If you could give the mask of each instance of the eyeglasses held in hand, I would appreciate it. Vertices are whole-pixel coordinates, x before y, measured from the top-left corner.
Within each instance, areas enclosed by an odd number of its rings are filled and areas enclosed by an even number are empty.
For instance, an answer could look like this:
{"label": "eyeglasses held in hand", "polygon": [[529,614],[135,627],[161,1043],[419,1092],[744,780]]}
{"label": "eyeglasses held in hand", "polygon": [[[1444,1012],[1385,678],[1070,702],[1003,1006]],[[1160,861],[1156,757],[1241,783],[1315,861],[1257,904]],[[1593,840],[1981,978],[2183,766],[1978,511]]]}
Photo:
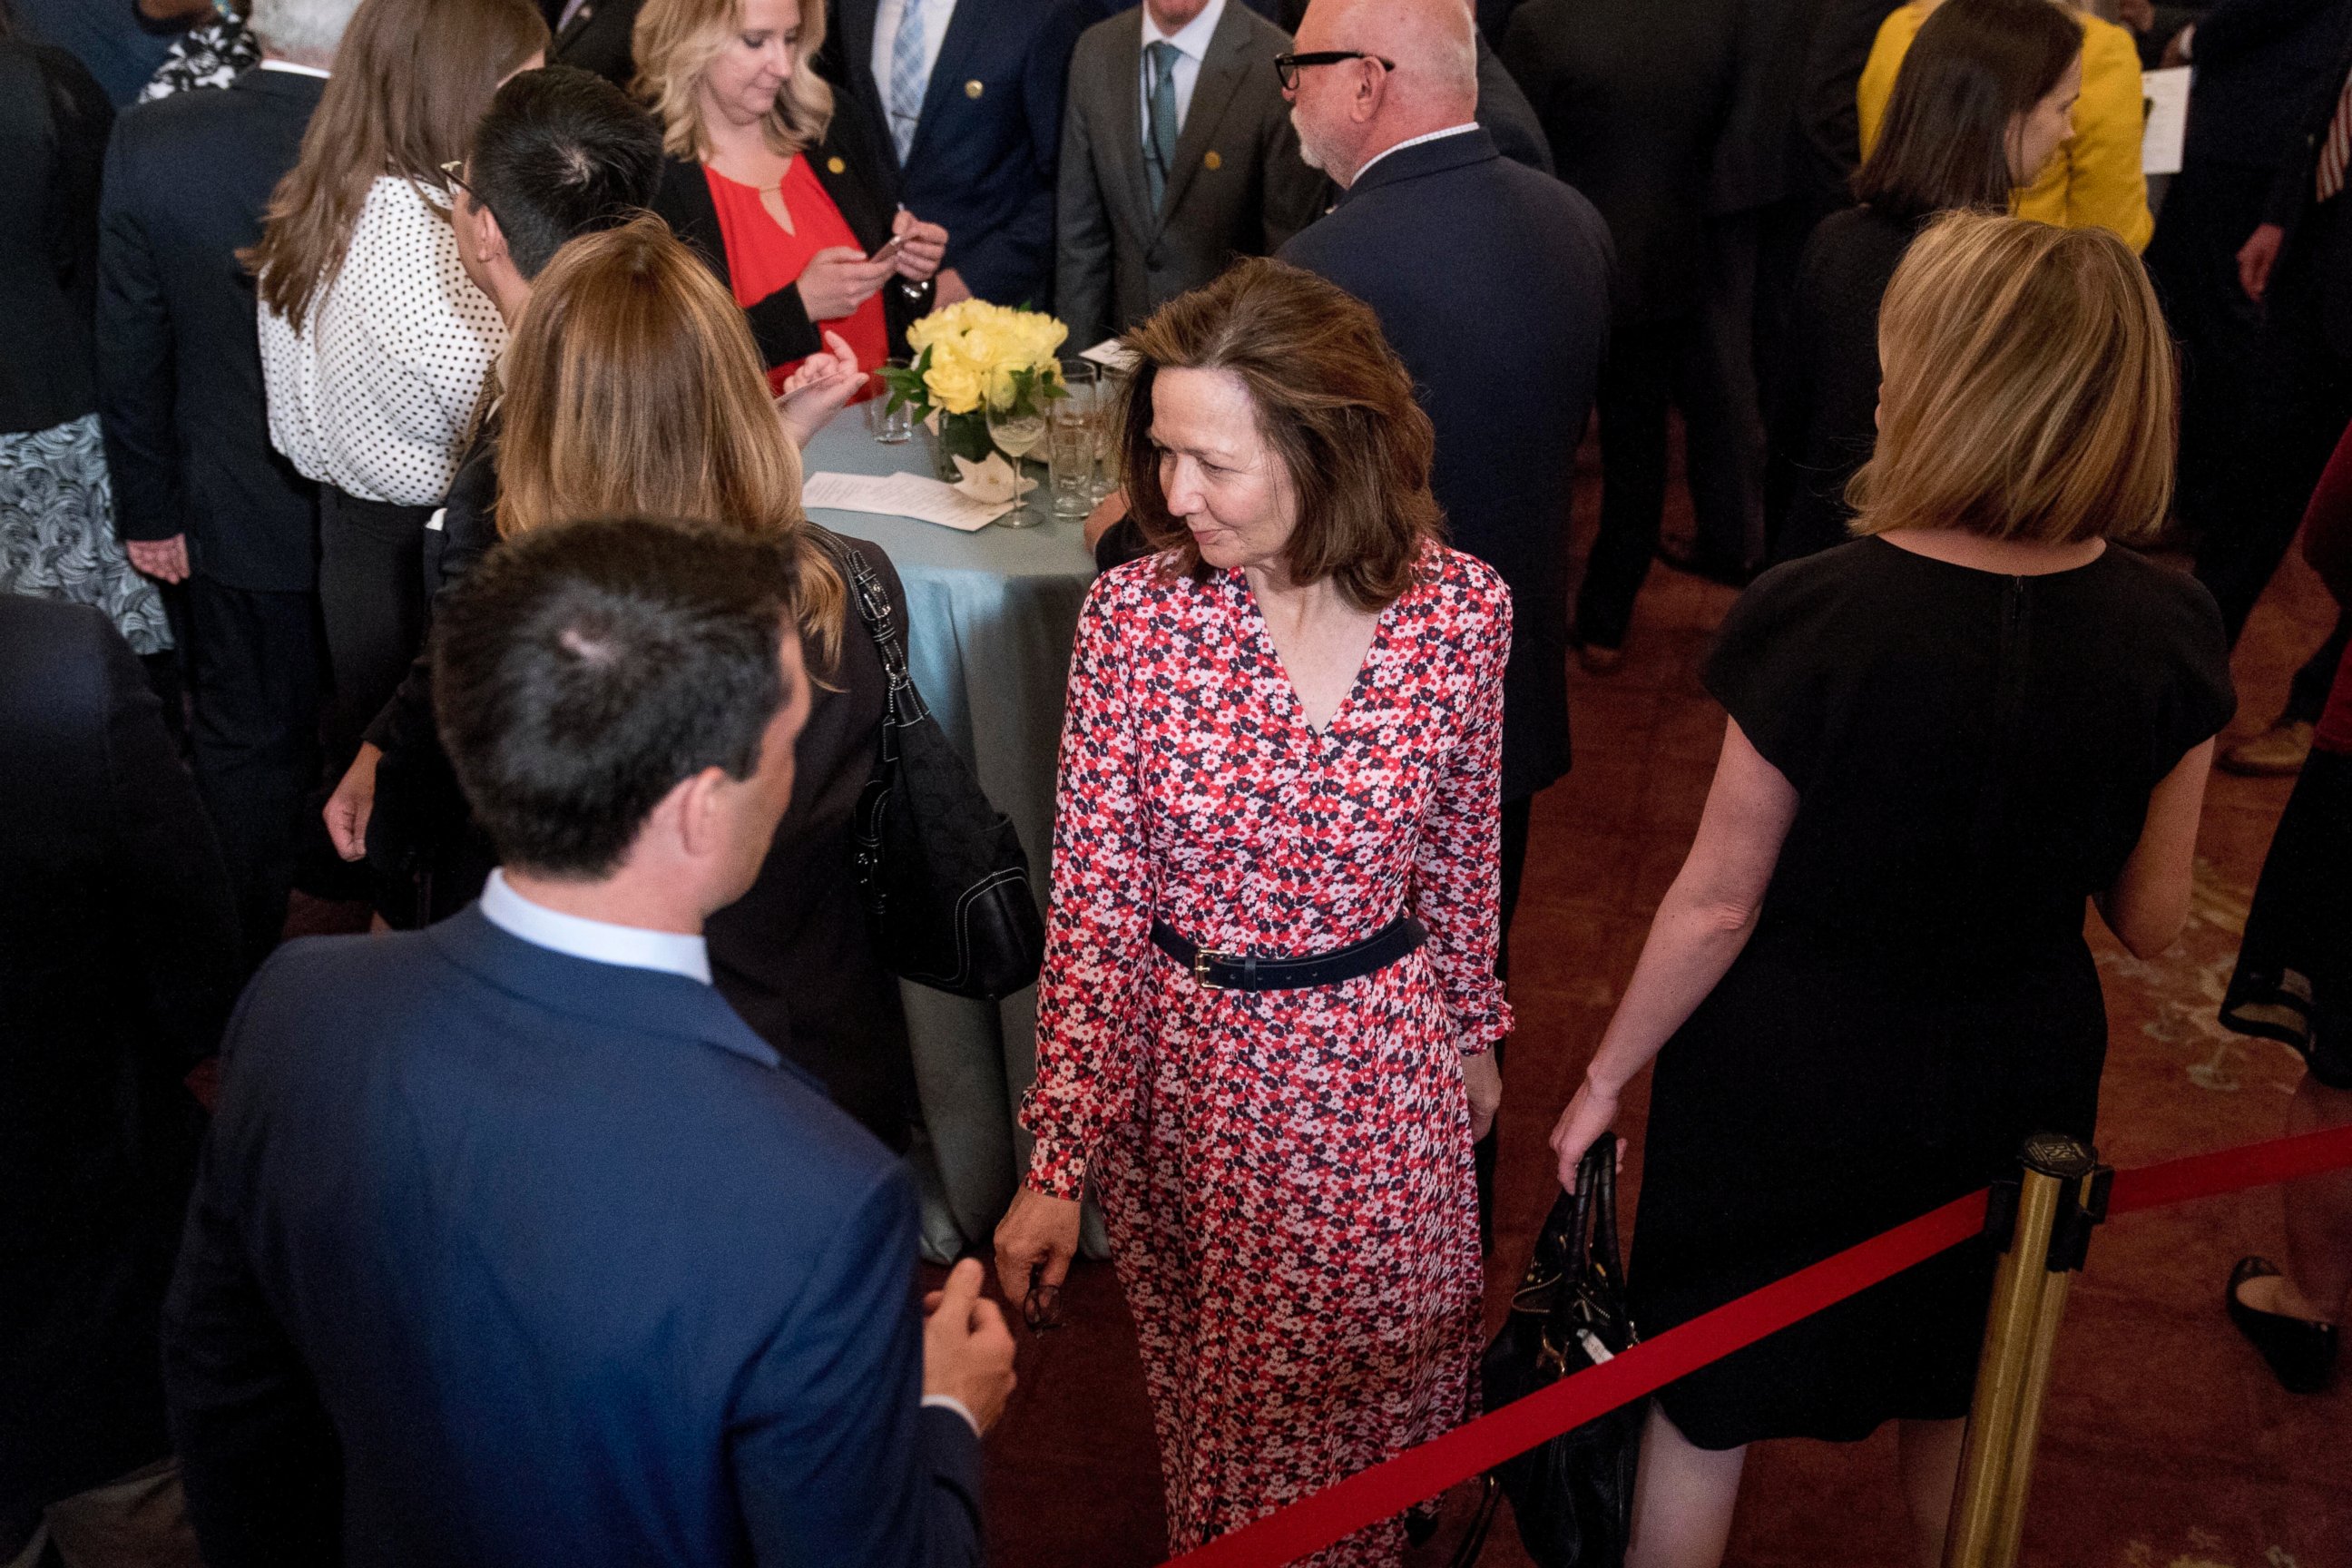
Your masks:
{"label": "eyeglasses held in hand", "polygon": [[1034,1332],[1044,1332],[1060,1328],[1062,1321],[1059,1312],[1057,1286],[1042,1283],[1043,1266],[1033,1266],[1029,1289],[1023,1303],[1023,1316],[1026,1327]]}
{"label": "eyeglasses held in hand", "polygon": [[1358,59],[1370,60],[1391,72],[1397,68],[1394,62],[1384,58],[1360,51],[1348,50],[1325,50],[1277,56],[1273,62],[1281,88],[1286,90],[1296,89],[1303,68],[1334,64]]}

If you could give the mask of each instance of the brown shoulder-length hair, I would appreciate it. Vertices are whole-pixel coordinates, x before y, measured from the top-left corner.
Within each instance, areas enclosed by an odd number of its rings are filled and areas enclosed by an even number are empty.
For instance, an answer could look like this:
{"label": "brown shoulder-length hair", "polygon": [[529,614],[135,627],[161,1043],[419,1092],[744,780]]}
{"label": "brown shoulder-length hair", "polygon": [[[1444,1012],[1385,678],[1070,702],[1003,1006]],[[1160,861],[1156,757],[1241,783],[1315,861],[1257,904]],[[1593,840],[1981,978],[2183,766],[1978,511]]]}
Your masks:
{"label": "brown shoulder-length hair", "polygon": [[1886,216],[1911,222],[1940,211],[1962,208],[2005,211],[2016,186],[2011,150],[2018,120],[2054,89],[2084,45],[2081,16],[2052,0],[1944,0],[1919,27],[1898,71],[1879,137],[1852,182],[1855,198]]}
{"label": "brown shoulder-length hair", "polygon": [[725,287],[656,216],[567,242],[536,280],[508,357],[500,419],[497,522],[501,538],[581,518],[644,514],[703,521],[794,541],[797,558],[795,618],[828,668],[838,657],[846,601],[845,584],[803,510],[800,455],[778,417],[746,319]]}
{"label": "brown shoulder-length hair", "polygon": [[1880,313],[1880,426],[1874,455],[1847,488],[1857,535],[1915,529],[1958,529],[1990,538],[2055,544],[2143,536],[2162,524],[2171,496],[2176,432],[2176,368],[2165,319],[2141,263],[2121,241],[2104,228],[2064,229],[2004,216],[1960,212],[1939,218],[1913,243],[1889,285]]}
{"label": "brown shoulder-length hair", "polygon": [[300,331],[311,305],[334,280],[373,181],[387,174],[404,178],[446,215],[444,163],[463,158],[500,81],[549,45],[547,25],[530,0],[363,0],[342,35],[330,79],[306,130],[297,164],[278,184],[267,210],[261,240],[238,255],[256,275],[261,302]]}
{"label": "brown shoulder-length hair", "polygon": [[1371,308],[1318,276],[1268,258],[1239,260],[1212,283],[1169,301],[1121,341],[1139,359],[1118,415],[1122,470],[1130,510],[1151,545],[1169,555],[1173,571],[1204,580],[1209,574],[1189,529],[1168,510],[1151,426],[1155,378],[1165,369],[1225,370],[1247,388],[1263,438],[1284,465],[1296,507],[1296,522],[1286,553],[1290,578],[1301,585],[1331,578],[1349,603],[1362,611],[1382,609],[1412,587],[1424,543],[1443,536],[1444,521],[1428,484],[1435,445],[1431,423],[1414,398],[1410,374],[1387,342]]}
{"label": "brown shoulder-length hair", "polygon": [[[742,23],[740,0],[648,0],[634,23],[632,44],[637,68],[632,89],[653,107],[664,124],[666,150],[674,156],[698,161],[709,156],[698,94],[705,68]],[[833,89],[811,65],[825,37],[825,0],[796,0],[797,24],[793,73],[782,85],[762,129],[768,146],[787,156],[823,141],[835,111]]]}

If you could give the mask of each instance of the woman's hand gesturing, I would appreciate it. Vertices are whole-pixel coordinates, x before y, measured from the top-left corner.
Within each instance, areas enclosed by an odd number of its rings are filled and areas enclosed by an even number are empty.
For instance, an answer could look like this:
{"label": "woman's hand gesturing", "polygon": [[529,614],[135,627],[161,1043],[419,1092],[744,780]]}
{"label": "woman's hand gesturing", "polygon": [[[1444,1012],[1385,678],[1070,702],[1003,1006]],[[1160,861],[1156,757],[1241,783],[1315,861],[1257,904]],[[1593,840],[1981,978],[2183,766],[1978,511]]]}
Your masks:
{"label": "woman's hand gesturing", "polygon": [[[1558,1121],[1549,1142],[1558,1159],[1558,1177],[1564,1191],[1574,1193],[1579,1168],[1585,1153],[1598,1139],[1612,1129],[1619,1112],[1618,1091],[1598,1087],[1589,1078],[1583,1081]],[[1616,1162],[1621,1169],[1625,1144],[1622,1138],[1617,1141]]]}

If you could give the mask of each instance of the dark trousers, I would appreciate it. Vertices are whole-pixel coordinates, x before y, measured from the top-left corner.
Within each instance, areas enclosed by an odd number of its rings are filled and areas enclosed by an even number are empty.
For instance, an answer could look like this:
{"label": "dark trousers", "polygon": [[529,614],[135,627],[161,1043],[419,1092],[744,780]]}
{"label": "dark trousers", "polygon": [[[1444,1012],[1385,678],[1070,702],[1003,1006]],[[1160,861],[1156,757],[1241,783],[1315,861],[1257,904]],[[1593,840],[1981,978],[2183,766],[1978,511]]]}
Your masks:
{"label": "dark trousers", "polygon": [[2243,419],[2229,476],[2229,505],[2193,530],[2196,574],[2214,595],[2232,645],[2297,532],[2305,509],[2352,412],[2352,345],[2331,342],[2324,304],[2328,290],[2345,286],[2322,272],[2347,252],[2334,226],[2352,222],[2352,198],[2341,197],[2315,208],[2294,233],[2275,268],[2268,289]]}
{"label": "dark trousers", "polygon": [[329,772],[338,777],[358,752],[362,733],[397,688],[424,640],[427,612],[422,571],[423,529],[436,509],[372,502],[321,486],[320,597],[334,691],[322,724]]}
{"label": "dark trousers", "polygon": [[318,602],[314,594],[239,589],[198,574],[185,584],[187,677],[193,700],[190,763],[222,845],[236,898],[247,967],[257,966],[276,944],[283,931],[303,819],[319,773],[318,722],[323,681]]}
{"label": "dark trousers", "polygon": [[1579,595],[1575,632],[1580,646],[1621,647],[1629,627],[1633,606],[1657,548],[1667,488],[1670,411],[1679,405],[1685,426],[1685,466],[1700,538],[1746,538],[1752,527],[1760,534],[1760,438],[1752,406],[1743,415],[1725,380],[1698,311],[1679,318],[1614,326],[1596,396],[1604,479],[1600,524]]}
{"label": "dark trousers", "polygon": [[2177,510],[2191,535],[2228,526],[2233,506],[2232,470],[2263,325],[2263,309],[2243,291],[2235,255],[2261,222],[2271,175],[2269,171],[2208,161],[2183,167],[2168,192],[2145,259],[2180,349],[2181,387]]}
{"label": "dark trousers", "polygon": [[1695,563],[1726,573],[1744,571],[1761,562],[1764,553],[1762,489],[1765,441],[1759,373],[1768,339],[1767,314],[1786,309],[1774,294],[1780,283],[1768,270],[1780,261],[1767,247],[1777,236],[1769,209],[1717,216],[1709,221],[1709,286],[1698,323],[1699,379],[1717,400],[1714,410],[1685,411],[1686,478],[1694,499],[1695,533],[1690,555]]}
{"label": "dark trousers", "polygon": [[[1522,883],[1528,842],[1532,796],[1504,803],[1500,813],[1499,853],[1500,871],[1499,933],[1496,952],[1496,973],[1507,979],[1509,934]],[[1474,1153],[1482,1250],[1491,1244],[1494,1181],[1499,1128],[1474,1145]],[[1506,1042],[1498,1041],[1495,1048],[1498,1068],[1502,1065]]]}

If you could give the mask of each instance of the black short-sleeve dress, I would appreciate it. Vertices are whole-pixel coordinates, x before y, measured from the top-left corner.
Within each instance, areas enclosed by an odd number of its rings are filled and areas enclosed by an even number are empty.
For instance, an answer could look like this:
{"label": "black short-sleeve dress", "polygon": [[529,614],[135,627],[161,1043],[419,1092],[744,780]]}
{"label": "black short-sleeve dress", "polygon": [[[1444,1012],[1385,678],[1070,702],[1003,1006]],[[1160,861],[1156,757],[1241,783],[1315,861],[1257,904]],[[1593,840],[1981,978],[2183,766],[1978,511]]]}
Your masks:
{"label": "black short-sleeve dress", "polygon": [[[2084,930],[2086,897],[2110,887],[2139,837],[2150,791],[2190,749],[2226,724],[2235,706],[2219,615],[2202,585],[2119,547],[2065,573],[2021,578],[1950,564],[1872,537],[1772,569],[1746,591],[1721,629],[1704,672],[1708,689],[1801,796],[1754,932],[1738,960],[1657,1058],[1630,1279],[1638,1324],[1651,1336],[1976,1188],[2011,1169],[2022,1137],[2038,1128],[2092,1137],[2107,1027]],[[1886,1419],[1965,1416],[1989,1300],[1993,1254],[1972,1242],[1671,1385],[1660,1397],[1679,1430],[1706,1448],[1790,1436],[1857,1440]]]}

